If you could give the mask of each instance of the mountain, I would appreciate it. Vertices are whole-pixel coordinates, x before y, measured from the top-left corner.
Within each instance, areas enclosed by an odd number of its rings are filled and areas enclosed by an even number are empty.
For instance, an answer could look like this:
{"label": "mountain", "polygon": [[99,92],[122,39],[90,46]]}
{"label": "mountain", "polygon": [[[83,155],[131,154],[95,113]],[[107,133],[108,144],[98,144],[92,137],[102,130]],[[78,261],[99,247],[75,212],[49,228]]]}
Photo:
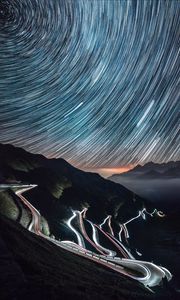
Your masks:
{"label": "mountain", "polygon": [[[63,234],[67,235],[67,230],[64,230],[64,221],[72,215],[72,209],[82,210],[85,206],[88,208],[87,216],[98,224],[108,215],[112,215],[114,222],[118,223],[126,220],[132,217],[144,206],[144,200],[136,195],[136,201],[133,200],[133,193],[121,185],[112,182],[103,178],[99,175],[82,171],[74,167],[62,159],[49,159],[41,155],[32,154],[20,148],[7,144],[0,144],[0,172],[4,182],[9,183],[18,182],[38,184],[38,187],[26,193],[28,199],[41,213],[48,222],[50,227],[50,231],[58,238],[62,238]],[[18,201],[17,197],[10,195],[7,190],[3,195],[6,198],[13,198],[11,202],[11,207],[15,206],[12,202],[16,202],[16,209],[19,209],[21,205]]]}
{"label": "mountain", "polygon": [[[128,225],[126,229],[130,235],[126,245],[137,259],[137,248],[142,254],[142,260],[153,261],[158,265],[162,264],[172,271],[175,279],[172,284],[158,287],[156,294],[152,294],[140,284],[117,273],[67,251],[53,244],[53,238],[73,241],[74,237],[73,233],[68,227],[66,222],[72,215],[72,211],[87,208],[87,218],[84,222],[87,232],[89,224],[87,219],[99,225],[108,215],[112,216],[110,227],[114,229],[116,237],[119,233],[119,224],[137,216],[143,207],[152,208],[152,205],[123,186],[105,179],[96,174],[81,171],[75,168],[63,159],[49,159],[41,155],[32,154],[22,149],[9,145],[0,144],[0,175],[1,180],[0,189],[0,254],[1,272],[0,276],[1,292],[1,299],[60,299],[100,299],[115,299],[119,300],[138,299],[150,299],[154,300],[163,299],[177,299],[177,288],[180,276],[179,267],[179,237],[177,233],[179,229],[178,215],[169,216],[164,218],[152,217],[147,214],[146,219],[141,218]],[[47,237],[52,236],[51,242],[28,231],[33,221],[35,226],[34,216],[23,202],[17,192],[18,186],[24,186],[28,184],[35,184],[39,186],[22,194],[40,212],[39,223],[40,230]],[[106,243],[105,248],[109,245],[107,240],[99,233],[99,243]],[[75,228],[78,225],[76,219]]]}
{"label": "mountain", "polygon": [[150,162],[142,166],[140,165],[138,165],[132,169],[127,172],[126,172],[119,174],[112,175],[109,179],[112,180],[118,176],[129,176],[127,177],[133,176],[146,178],[147,177],[159,178],[160,177],[170,177],[175,178],[180,177],[180,161],[171,161],[169,162],[160,164],[156,163]]}

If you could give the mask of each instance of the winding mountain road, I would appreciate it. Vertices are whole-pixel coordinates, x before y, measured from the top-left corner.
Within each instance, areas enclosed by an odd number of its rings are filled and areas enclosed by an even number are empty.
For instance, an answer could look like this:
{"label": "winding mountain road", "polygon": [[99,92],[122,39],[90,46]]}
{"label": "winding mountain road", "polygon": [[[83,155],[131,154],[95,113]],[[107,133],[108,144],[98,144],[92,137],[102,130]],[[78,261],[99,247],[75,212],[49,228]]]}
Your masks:
{"label": "winding mountain road", "polygon": [[[36,185],[17,185],[13,188],[19,188],[15,193],[21,200],[25,206],[29,209],[32,215],[32,220],[30,225],[28,229],[38,235],[50,241],[60,247],[66,250],[96,262],[97,263],[107,267],[121,274],[138,281],[148,288],[153,287],[161,283],[162,279],[166,277],[168,281],[172,279],[172,275],[166,268],[158,266],[153,263],[139,260],[136,260],[129,251],[122,243],[115,238],[113,233],[112,226],[110,229],[111,234],[110,234],[102,230],[102,224],[98,226],[98,225],[92,223],[91,221],[87,220],[92,226],[92,240],[87,234],[84,224],[85,213],[87,209],[81,212],[77,211],[74,211],[72,216],[67,222],[67,224],[77,237],[78,244],[71,241],[59,241],[54,239],[47,236],[42,233],[41,222],[41,216],[39,212],[22,194],[27,191],[31,189],[36,187]],[[112,244],[116,246],[121,253],[123,257],[115,257],[116,253],[109,249],[104,248],[99,242],[98,237],[98,230],[100,230]],[[100,254],[95,253],[86,249],[85,246],[84,239],[86,239]],[[71,222],[76,216],[78,219],[81,233],[76,229],[72,226]],[[111,226],[110,221],[107,223]],[[8,187],[12,187],[12,185]]]}

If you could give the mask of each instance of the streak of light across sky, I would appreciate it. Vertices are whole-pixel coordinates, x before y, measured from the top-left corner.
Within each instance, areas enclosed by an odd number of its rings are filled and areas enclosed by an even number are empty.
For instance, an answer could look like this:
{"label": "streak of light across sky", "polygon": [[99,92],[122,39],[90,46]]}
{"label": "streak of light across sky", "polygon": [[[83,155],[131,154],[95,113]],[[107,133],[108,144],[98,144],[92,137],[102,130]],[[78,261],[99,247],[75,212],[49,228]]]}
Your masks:
{"label": "streak of light across sky", "polygon": [[180,1],[148,0],[137,1],[109,0],[51,0],[0,0],[0,98],[0,142],[13,144],[34,153],[40,153],[48,157],[62,157],[74,165],[85,170],[91,170],[100,173],[104,176],[128,170],[133,166],[151,161],[160,163],[180,159],[179,152],[179,112],[178,108],[179,98],[179,45]]}

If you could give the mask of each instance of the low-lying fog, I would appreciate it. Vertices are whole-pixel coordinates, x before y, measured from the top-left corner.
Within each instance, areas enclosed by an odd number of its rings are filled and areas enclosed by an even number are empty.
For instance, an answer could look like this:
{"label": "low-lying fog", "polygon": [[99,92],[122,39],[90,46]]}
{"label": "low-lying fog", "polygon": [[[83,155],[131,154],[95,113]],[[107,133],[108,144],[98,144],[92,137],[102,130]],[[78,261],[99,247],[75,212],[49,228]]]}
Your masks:
{"label": "low-lying fog", "polygon": [[149,200],[154,204],[155,203],[157,207],[168,209],[170,208],[173,210],[177,208],[180,203],[180,178],[155,179],[140,179],[133,177],[129,178],[121,176],[120,175],[118,179],[114,178],[113,182],[114,181],[123,185],[127,188],[131,190],[144,198],[148,199]]}

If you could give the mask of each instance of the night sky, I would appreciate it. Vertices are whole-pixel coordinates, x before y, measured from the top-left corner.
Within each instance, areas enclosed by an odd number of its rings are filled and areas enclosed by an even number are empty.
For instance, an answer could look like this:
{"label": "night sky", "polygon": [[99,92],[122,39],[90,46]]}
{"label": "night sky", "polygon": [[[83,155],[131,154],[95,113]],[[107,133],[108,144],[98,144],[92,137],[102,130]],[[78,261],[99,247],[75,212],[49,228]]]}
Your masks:
{"label": "night sky", "polygon": [[150,161],[161,162],[180,159],[178,127],[179,123],[178,109],[179,99],[179,57],[180,1],[132,0],[127,1],[119,0],[1,0],[0,5],[0,142],[14,144],[34,153],[41,153],[50,158],[55,157],[62,157],[74,165],[87,170],[101,171],[105,169],[124,170],[137,164],[143,164]]}

